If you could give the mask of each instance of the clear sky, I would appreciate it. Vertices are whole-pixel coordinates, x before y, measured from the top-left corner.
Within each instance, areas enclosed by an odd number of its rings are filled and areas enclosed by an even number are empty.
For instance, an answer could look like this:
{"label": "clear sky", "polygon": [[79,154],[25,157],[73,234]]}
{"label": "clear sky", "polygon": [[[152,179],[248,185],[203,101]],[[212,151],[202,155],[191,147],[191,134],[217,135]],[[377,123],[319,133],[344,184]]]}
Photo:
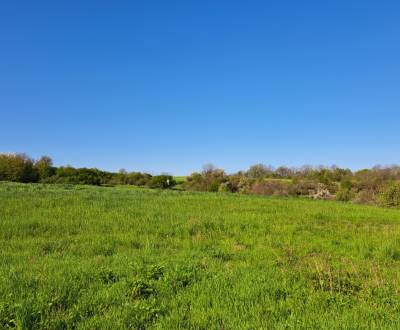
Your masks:
{"label": "clear sky", "polygon": [[52,156],[56,165],[88,166],[111,170],[122,168],[184,175],[210,162],[231,172],[259,162],[275,165],[299,166],[305,164],[335,164],[356,169],[381,164],[400,163],[400,1],[352,0],[230,1],[151,1],[14,0],[0,2],[0,152],[25,152],[36,158],[43,154]]}

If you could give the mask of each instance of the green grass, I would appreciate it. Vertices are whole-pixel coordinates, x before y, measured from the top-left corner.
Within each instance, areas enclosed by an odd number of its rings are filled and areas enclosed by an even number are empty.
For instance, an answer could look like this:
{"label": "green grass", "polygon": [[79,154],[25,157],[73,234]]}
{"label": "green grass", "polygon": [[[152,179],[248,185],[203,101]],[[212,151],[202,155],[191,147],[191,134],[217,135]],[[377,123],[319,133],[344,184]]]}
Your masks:
{"label": "green grass", "polygon": [[175,176],[173,177],[177,184],[181,184],[184,183],[187,177],[185,176]]}
{"label": "green grass", "polygon": [[332,202],[221,194],[101,187],[28,185],[3,183],[0,187],[0,329],[17,327],[23,329],[199,329],[339,329],[400,328],[400,211]]}

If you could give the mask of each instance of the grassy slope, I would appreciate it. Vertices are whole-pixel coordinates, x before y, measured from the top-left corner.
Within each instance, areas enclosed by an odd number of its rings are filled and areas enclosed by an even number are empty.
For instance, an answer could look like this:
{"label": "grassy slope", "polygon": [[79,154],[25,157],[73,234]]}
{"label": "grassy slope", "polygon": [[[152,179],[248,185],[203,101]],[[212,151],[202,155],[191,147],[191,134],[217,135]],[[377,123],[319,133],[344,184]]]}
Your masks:
{"label": "grassy slope", "polygon": [[21,327],[52,328],[72,327],[87,328],[231,329],[308,328],[400,328],[399,272],[400,268],[400,212],[363,206],[295,199],[278,199],[249,196],[155,191],[137,189],[0,184],[0,328],[17,324]]}

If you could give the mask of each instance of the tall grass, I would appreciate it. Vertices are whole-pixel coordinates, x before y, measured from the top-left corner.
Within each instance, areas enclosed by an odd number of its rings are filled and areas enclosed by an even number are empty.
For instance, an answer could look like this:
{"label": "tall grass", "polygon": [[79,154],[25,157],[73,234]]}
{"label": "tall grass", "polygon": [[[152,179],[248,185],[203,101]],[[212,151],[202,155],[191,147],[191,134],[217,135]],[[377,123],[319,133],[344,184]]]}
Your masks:
{"label": "tall grass", "polygon": [[330,202],[222,194],[148,190],[123,187],[112,188],[2,183],[0,187],[0,328],[43,329],[148,329],[331,329],[400,328],[400,211]]}

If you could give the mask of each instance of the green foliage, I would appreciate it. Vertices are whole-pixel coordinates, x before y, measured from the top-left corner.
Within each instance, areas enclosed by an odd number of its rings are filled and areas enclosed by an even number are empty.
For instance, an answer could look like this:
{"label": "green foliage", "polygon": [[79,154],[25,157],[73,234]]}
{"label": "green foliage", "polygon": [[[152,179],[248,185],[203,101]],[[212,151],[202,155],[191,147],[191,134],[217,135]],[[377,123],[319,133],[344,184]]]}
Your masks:
{"label": "green foliage", "polygon": [[168,175],[161,175],[157,176],[153,176],[149,181],[147,185],[151,188],[164,189],[172,188],[176,183],[173,177]]}
{"label": "green foliage", "polygon": [[42,156],[39,160],[35,162],[34,167],[38,175],[39,181],[44,181],[56,173],[56,169],[57,168],[53,167],[53,163],[51,158],[47,156]]}
{"label": "green foliage", "polygon": [[342,187],[337,193],[336,196],[336,200],[346,202],[351,201],[354,197],[355,194],[354,193],[352,190],[346,187]]}
{"label": "green foliage", "polygon": [[398,208],[400,207],[400,183],[394,183],[384,189],[380,196],[379,200],[381,205],[385,207]]}
{"label": "green foliage", "polygon": [[129,285],[130,287],[128,292],[130,296],[134,299],[148,298],[149,297],[153,294],[155,294],[155,290],[152,286],[151,283],[145,280],[138,278],[140,279],[134,279]]}
{"label": "green foliage", "polygon": [[234,187],[233,187],[231,182],[227,181],[228,182],[224,182],[220,184],[218,188],[218,192],[232,192],[234,191]]}
{"label": "green foliage", "polygon": [[150,183],[152,179],[152,176],[148,174],[144,173],[136,172],[131,172],[126,175],[126,184],[140,186],[144,186]]}
{"label": "green foliage", "polygon": [[147,173],[131,172],[122,169],[117,173],[102,171],[95,168],[53,167],[51,157],[43,156],[35,162],[25,154],[0,154],[0,181],[55,183],[60,184],[85,185],[101,185],[105,186],[126,185],[159,189],[168,189],[211,192],[226,192],[261,195],[311,197],[315,199],[331,199],[362,204],[377,205],[391,207],[397,202],[390,196],[390,191],[382,194],[382,190],[400,181],[400,166],[383,167],[377,166],[371,169],[367,169],[355,172],[334,166],[330,167],[320,167],[305,166],[301,168],[292,168],[281,166],[275,169],[270,166],[259,164],[250,167],[247,171],[228,174],[212,165],[206,165],[201,173],[194,173],[187,177],[174,177],[167,175],[159,175],[153,176]]}
{"label": "green foliage", "polygon": [[204,191],[211,192],[218,192],[221,184],[228,182],[228,177],[223,170],[215,168],[213,165],[206,165],[201,173],[194,173],[187,178],[185,184],[185,188],[188,190]]}
{"label": "green foliage", "polygon": [[99,185],[108,181],[110,177],[108,173],[101,171],[97,169],[81,168],[74,168],[70,166],[65,167],[60,167],[56,169],[55,175],[52,176],[42,181],[46,183],[53,183],[76,184]]}
{"label": "green foliage", "polygon": [[326,201],[231,194],[199,193],[113,187],[0,183],[0,328],[53,329],[317,329],[396,329],[400,327],[398,284],[400,269],[400,212],[396,210]]}
{"label": "green foliage", "polygon": [[151,180],[152,176],[150,174],[137,172],[132,172],[128,173],[127,171],[122,169],[118,173],[114,174],[112,174],[111,178],[108,182],[108,183],[116,185],[128,185],[143,186],[148,185]]}
{"label": "green foliage", "polygon": [[33,160],[24,154],[0,154],[0,181],[28,182],[36,182],[38,179],[38,175],[33,166]]}

